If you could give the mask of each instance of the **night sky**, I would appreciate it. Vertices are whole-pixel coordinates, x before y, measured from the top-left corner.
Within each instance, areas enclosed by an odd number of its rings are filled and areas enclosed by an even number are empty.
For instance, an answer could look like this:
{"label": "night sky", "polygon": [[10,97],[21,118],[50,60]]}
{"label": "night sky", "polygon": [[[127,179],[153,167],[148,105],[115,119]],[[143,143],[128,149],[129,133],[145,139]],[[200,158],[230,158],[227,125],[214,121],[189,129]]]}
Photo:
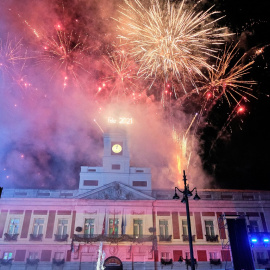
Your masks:
{"label": "night sky", "polygon": [[[270,112],[270,72],[269,68],[270,60],[270,48],[266,48],[263,57],[258,57],[255,62],[252,75],[257,84],[254,90],[256,94],[257,100],[252,99],[248,106],[248,110],[240,120],[231,123],[230,141],[217,141],[214,149],[210,152],[206,150],[204,156],[205,163],[205,168],[213,173],[218,184],[223,188],[246,189],[270,189],[269,153],[270,149],[270,144],[269,140],[270,136],[269,120]],[[269,1],[244,1],[240,0],[236,1],[227,0],[225,1],[218,1],[217,6],[220,4],[220,10],[224,10],[226,14],[225,19],[231,30],[244,38],[244,48],[246,52],[255,46],[266,46],[270,43]],[[207,140],[216,133],[211,128],[207,128],[204,135],[202,137],[205,142],[205,149],[209,149],[210,142]],[[215,115],[214,112],[210,118],[217,125],[224,122],[218,119],[221,114]]]}
{"label": "night sky", "polygon": [[[111,18],[117,16],[118,1],[79,0],[75,1],[64,1],[5,0],[0,3],[0,37],[2,45],[8,40],[20,42],[20,52],[27,53],[27,61],[18,61],[7,71],[0,68],[0,185],[9,188],[59,188],[72,189],[78,187],[80,165],[100,166],[103,146],[101,130],[93,122],[93,118],[101,119],[108,111],[130,109],[140,125],[130,129],[132,167],[138,165],[152,168],[154,187],[161,188],[169,186],[174,187],[177,167],[172,160],[175,156],[175,145],[171,142],[169,122],[173,121],[181,127],[183,134],[201,105],[196,99],[188,98],[181,105],[177,99],[172,107],[167,107],[164,114],[160,105],[161,93],[158,80],[150,90],[146,90],[145,81],[135,82],[142,95],[133,103],[125,99],[111,110],[113,101],[118,100],[113,86],[119,87],[116,80],[98,93],[97,89],[102,86],[103,79],[111,76],[110,70],[104,61],[116,40],[117,31],[116,22]],[[255,98],[250,98],[245,104],[245,111],[228,122],[235,105],[229,106],[225,100],[216,103],[200,124],[191,150],[194,154],[187,177],[199,188],[270,189],[269,153],[270,149],[270,130],[268,126],[270,113],[270,23],[269,18],[270,2],[266,0],[251,1],[237,0],[222,0],[209,1],[203,0],[198,7],[206,10],[214,4],[214,9],[221,12],[218,16],[225,16],[219,23],[235,34],[230,37],[230,42],[234,43],[239,42],[239,55],[246,54],[246,62],[252,57],[257,49],[263,49],[262,53],[256,56],[251,71],[244,79],[257,81],[256,85],[252,86]],[[51,38],[55,33],[55,28],[59,20],[64,28],[63,32],[72,33],[73,40],[68,46],[72,47],[79,40],[85,42],[69,54],[66,68],[57,64],[57,56],[44,57],[44,41],[36,34],[35,29]],[[175,119],[167,121],[173,109]],[[76,59],[81,63],[76,67]],[[76,76],[71,77],[75,69]],[[75,80],[78,74],[79,83]]]}

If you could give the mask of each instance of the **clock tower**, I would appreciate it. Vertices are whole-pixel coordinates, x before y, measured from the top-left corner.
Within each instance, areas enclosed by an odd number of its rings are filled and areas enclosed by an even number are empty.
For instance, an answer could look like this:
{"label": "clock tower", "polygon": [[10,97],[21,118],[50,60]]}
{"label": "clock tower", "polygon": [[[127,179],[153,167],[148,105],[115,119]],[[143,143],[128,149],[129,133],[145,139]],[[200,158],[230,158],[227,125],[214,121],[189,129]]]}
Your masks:
{"label": "clock tower", "polygon": [[108,133],[103,134],[104,148],[104,153],[102,159],[102,167],[95,167],[83,166],[81,167],[79,189],[84,190],[93,190],[112,183],[115,182],[121,183],[134,189],[147,192],[151,192],[151,172],[150,168],[134,167],[130,167],[130,158],[129,153],[128,142],[126,134],[123,130],[118,130],[116,131],[112,131]]}
{"label": "clock tower", "polygon": [[129,152],[127,143],[127,139],[124,133],[110,133],[108,134],[104,134],[104,147],[103,164],[104,172],[111,172],[116,173],[114,172],[128,173],[130,164]]}

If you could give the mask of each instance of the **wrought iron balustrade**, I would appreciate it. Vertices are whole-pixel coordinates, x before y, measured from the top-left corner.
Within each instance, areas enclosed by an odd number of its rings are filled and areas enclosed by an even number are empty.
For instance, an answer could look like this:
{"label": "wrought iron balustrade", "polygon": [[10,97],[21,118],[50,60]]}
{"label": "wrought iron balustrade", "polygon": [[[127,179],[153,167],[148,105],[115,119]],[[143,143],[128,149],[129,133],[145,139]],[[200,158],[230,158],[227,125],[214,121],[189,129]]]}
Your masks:
{"label": "wrought iron balustrade", "polygon": [[267,265],[269,263],[269,259],[267,259],[257,258],[257,263],[263,265]]}
{"label": "wrought iron balustrade", "polygon": [[33,241],[42,241],[43,234],[30,234],[30,240]]}
{"label": "wrought iron balustrade", "polygon": [[221,265],[222,264],[220,259],[210,259],[210,264],[215,265]]}
{"label": "wrought iron balustrade", "polygon": [[5,233],[4,236],[4,241],[17,241],[18,235],[20,234],[11,234]]}
{"label": "wrought iron balustrade", "polygon": [[173,259],[165,259],[161,258],[161,264],[164,265],[172,265],[173,263]]}
{"label": "wrought iron balustrade", "polygon": [[60,260],[53,258],[52,263],[57,266],[63,265],[65,263],[65,259]]}
{"label": "wrought iron balustrade", "polygon": [[[183,241],[185,242],[189,241],[189,236],[187,235],[182,235]],[[192,235],[192,241],[195,242],[195,235]]]}
{"label": "wrought iron balustrade", "polygon": [[84,234],[74,234],[73,239],[73,241],[90,243],[91,242],[100,242],[100,241],[113,243],[124,242],[140,242],[138,243],[152,241],[156,238],[156,236],[150,235],[139,235],[141,236],[135,235],[136,236],[132,235],[123,234],[125,235],[113,234],[115,235],[109,234],[90,234],[92,235]]}
{"label": "wrought iron balustrade", "polygon": [[[186,265],[191,266],[191,259],[186,259],[188,258],[184,259],[186,264]],[[197,261],[194,257],[194,263],[197,267]]]}
{"label": "wrought iron balustrade", "polygon": [[0,264],[4,266],[11,265],[13,260],[15,259],[12,258],[10,259],[0,259]]}
{"label": "wrought iron balustrade", "polygon": [[218,236],[219,235],[205,235],[207,243],[208,242],[218,242],[219,241]]}
{"label": "wrought iron balustrade", "polygon": [[164,242],[171,242],[172,238],[172,235],[159,235],[159,241]]}
{"label": "wrought iron balustrade", "polygon": [[55,241],[59,242],[63,242],[68,240],[68,236],[70,235],[67,234],[61,235],[55,234]]}
{"label": "wrought iron balustrade", "polygon": [[27,258],[26,263],[28,265],[29,265],[33,266],[38,264],[40,260],[38,259],[33,259]]}

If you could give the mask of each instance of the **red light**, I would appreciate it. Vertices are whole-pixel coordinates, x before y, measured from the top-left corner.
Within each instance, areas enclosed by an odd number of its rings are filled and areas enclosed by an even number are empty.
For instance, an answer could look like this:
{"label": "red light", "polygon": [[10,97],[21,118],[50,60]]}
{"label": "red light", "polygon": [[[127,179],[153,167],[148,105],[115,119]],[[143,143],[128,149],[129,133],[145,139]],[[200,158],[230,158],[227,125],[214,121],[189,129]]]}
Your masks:
{"label": "red light", "polygon": [[244,107],[242,106],[240,106],[237,111],[238,113],[242,113],[244,111]]}
{"label": "red light", "polygon": [[209,91],[207,94],[207,97],[208,99],[212,97],[212,95]]}

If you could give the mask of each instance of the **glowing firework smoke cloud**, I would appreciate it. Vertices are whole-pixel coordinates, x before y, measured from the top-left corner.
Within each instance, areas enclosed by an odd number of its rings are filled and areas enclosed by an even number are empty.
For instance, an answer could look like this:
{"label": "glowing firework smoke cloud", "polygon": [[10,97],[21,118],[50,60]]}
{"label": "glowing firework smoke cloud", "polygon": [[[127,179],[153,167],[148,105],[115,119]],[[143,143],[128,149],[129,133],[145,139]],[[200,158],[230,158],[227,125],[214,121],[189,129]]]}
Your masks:
{"label": "glowing firework smoke cloud", "polygon": [[[0,37],[1,41],[0,54],[0,122],[2,129],[0,140],[1,184],[6,187],[77,188],[80,165],[100,166],[102,161],[102,134],[105,129],[102,120],[110,116],[110,112],[127,112],[134,120],[133,125],[128,128],[129,143],[131,158],[131,166],[151,167],[153,176],[153,188],[173,186],[181,177],[178,172],[188,168],[189,179],[196,179],[197,187],[204,185],[209,177],[203,171],[199,154],[201,150],[196,133],[197,127],[203,120],[204,110],[210,99],[206,103],[200,102],[210,91],[214,96],[216,102],[235,93],[246,96],[251,81],[242,79],[252,64],[243,65],[240,61],[231,69],[231,61],[237,54],[231,53],[221,58],[214,69],[208,58],[217,58],[216,49],[228,34],[226,28],[216,26],[221,18],[211,19],[215,12],[210,9],[198,12],[196,6],[187,8],[185,1],[175,5],[169,1],[162,4],[156,0],[149,2],[149,7],[138,0],[131,2],[125,1],[119,8],[119,3],[105,0],[57,1],[14,0],[0,2]],[[190,102],[192,95],[196,95],[201,99],[194,105]],[[184,102],[188,103],[193,110],[185,111]],[[179,93],[175,89],[176,84],[181,86]],[[21,89],[25,90],[22,95],[16,95]]]}

